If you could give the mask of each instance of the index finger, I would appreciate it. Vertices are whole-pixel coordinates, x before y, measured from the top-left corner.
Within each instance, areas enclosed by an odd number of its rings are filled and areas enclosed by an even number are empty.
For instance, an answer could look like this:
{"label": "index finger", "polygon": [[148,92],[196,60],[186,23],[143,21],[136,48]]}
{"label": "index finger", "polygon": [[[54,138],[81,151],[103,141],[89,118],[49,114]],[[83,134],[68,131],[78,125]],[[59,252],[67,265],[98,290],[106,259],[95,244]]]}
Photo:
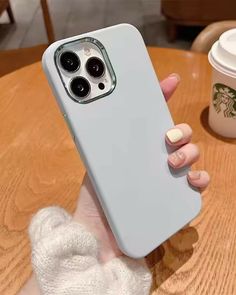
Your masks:
{"label": "index finger", "polygon": [[178,74],[174,73],[172,73],[172,74],[160,82],[160,85],[166,100],[168,101],[176,89],[180,81],[180,76]]}

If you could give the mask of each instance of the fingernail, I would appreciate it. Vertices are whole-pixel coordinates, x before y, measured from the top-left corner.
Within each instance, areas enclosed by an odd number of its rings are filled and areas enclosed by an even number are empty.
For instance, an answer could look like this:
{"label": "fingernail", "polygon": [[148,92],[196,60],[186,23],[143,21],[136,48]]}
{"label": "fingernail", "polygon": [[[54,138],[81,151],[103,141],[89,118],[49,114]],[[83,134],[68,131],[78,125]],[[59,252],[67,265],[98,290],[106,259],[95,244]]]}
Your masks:
{"label": "fingernail", "polygon": [[171,78],[173,77],[174,78],[179,82],[181,80],[180,75],[176,73],[173,73],[168,76]]}
{"label": "fingernail", "polygon": [[200,179],[201,175],[201,172],[199,171],[189,171],[188,173],[188,177],[192,180],[196,180]]}
{"label": "fingernail", "polygon": [[171,154],[168,159],[171,164],[176,167],[177,167],[184,163],[185,159],[186,158],[184,153],[180,151],[176,151],[176,152]]}
{"label": "fingernail", "polygon": [[171,143],[175,143],[179,141],[183,138],[183,134],[182,130],[176,128],[174,129],[169,130],[166,134],[167,137]]}

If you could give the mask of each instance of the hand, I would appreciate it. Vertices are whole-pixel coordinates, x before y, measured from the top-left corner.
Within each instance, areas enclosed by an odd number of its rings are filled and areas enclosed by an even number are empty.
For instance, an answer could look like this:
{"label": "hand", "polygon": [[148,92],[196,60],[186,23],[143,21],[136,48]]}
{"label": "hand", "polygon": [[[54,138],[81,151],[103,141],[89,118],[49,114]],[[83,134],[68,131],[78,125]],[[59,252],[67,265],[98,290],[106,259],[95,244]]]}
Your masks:
{"label": "hand", "polygon": [[[88,176],[86,174],[84,178],[80,193],[76,210],[74,214],[74,220],[75,220],[85,225],[97,238],[100,242],[100,258],[103,263],[117,256],[124,255],[119,249],[99,203]],[[176,148],[176,151],[168,157],[168,163],[174,168],[178,168],[191,165],[199,159],[199,152],[198,147],[194,144],[190,143],[192,131],[189,125],[185,124],[179,124],[167,132],[166,139],[168,144]],[[188,180],[194,187],[203,188],[207,186],[209,182],[209,174],[205,171],[191,171],[188,175]],[[178,74],[172,74],[161,82],[161,87],[167,101],[176,89],[180,80]]]}

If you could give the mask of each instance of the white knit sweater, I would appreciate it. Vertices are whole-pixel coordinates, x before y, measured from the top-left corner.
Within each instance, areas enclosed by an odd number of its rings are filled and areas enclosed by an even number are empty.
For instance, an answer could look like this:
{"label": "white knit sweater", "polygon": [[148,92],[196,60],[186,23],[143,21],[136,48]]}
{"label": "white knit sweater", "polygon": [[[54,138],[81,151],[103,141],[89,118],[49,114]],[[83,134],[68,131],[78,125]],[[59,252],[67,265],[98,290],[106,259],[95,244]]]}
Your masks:
{"label": "white knit sweater", "polygon": [[40,289],[42,295],[77,295],[81,294],[90,295],[144,295],[149,294],[151,285],[151,275],[143,260],[136,260],[123,256],[112,260],[104,264],[100,264],[98,260],[98,242],[93,235],[77,222],[73,221],[71,216],[63,209],[56,207],[50,207],[39,211],[33,218],[29,230],[32,246],[32,264]]}

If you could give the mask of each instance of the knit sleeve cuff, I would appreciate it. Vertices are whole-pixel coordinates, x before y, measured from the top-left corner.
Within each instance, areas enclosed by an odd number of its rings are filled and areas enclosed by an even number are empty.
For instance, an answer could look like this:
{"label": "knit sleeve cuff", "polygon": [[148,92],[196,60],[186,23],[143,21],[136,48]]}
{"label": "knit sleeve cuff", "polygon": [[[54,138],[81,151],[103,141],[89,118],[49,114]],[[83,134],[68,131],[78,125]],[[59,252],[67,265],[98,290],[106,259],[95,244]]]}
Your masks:
{"label": "knit sleeve cuff", "polygon": [[123,295],[144,295],[149,294],[151,283],[151,275],[143,260],[137,260],[131,259],[125,256],[113,259],[105,264],[100,264],[98,260],[98,242],[92,234],[82,225],[72,220],[72,217],[65,210],[58,207],[50,207],[41,210],[33,217],[29,229],[29,233],[32,246],[32,264],[42,294],[47,295],[82,294],[93,295],[97,294],[108,295],[118,294]]}

